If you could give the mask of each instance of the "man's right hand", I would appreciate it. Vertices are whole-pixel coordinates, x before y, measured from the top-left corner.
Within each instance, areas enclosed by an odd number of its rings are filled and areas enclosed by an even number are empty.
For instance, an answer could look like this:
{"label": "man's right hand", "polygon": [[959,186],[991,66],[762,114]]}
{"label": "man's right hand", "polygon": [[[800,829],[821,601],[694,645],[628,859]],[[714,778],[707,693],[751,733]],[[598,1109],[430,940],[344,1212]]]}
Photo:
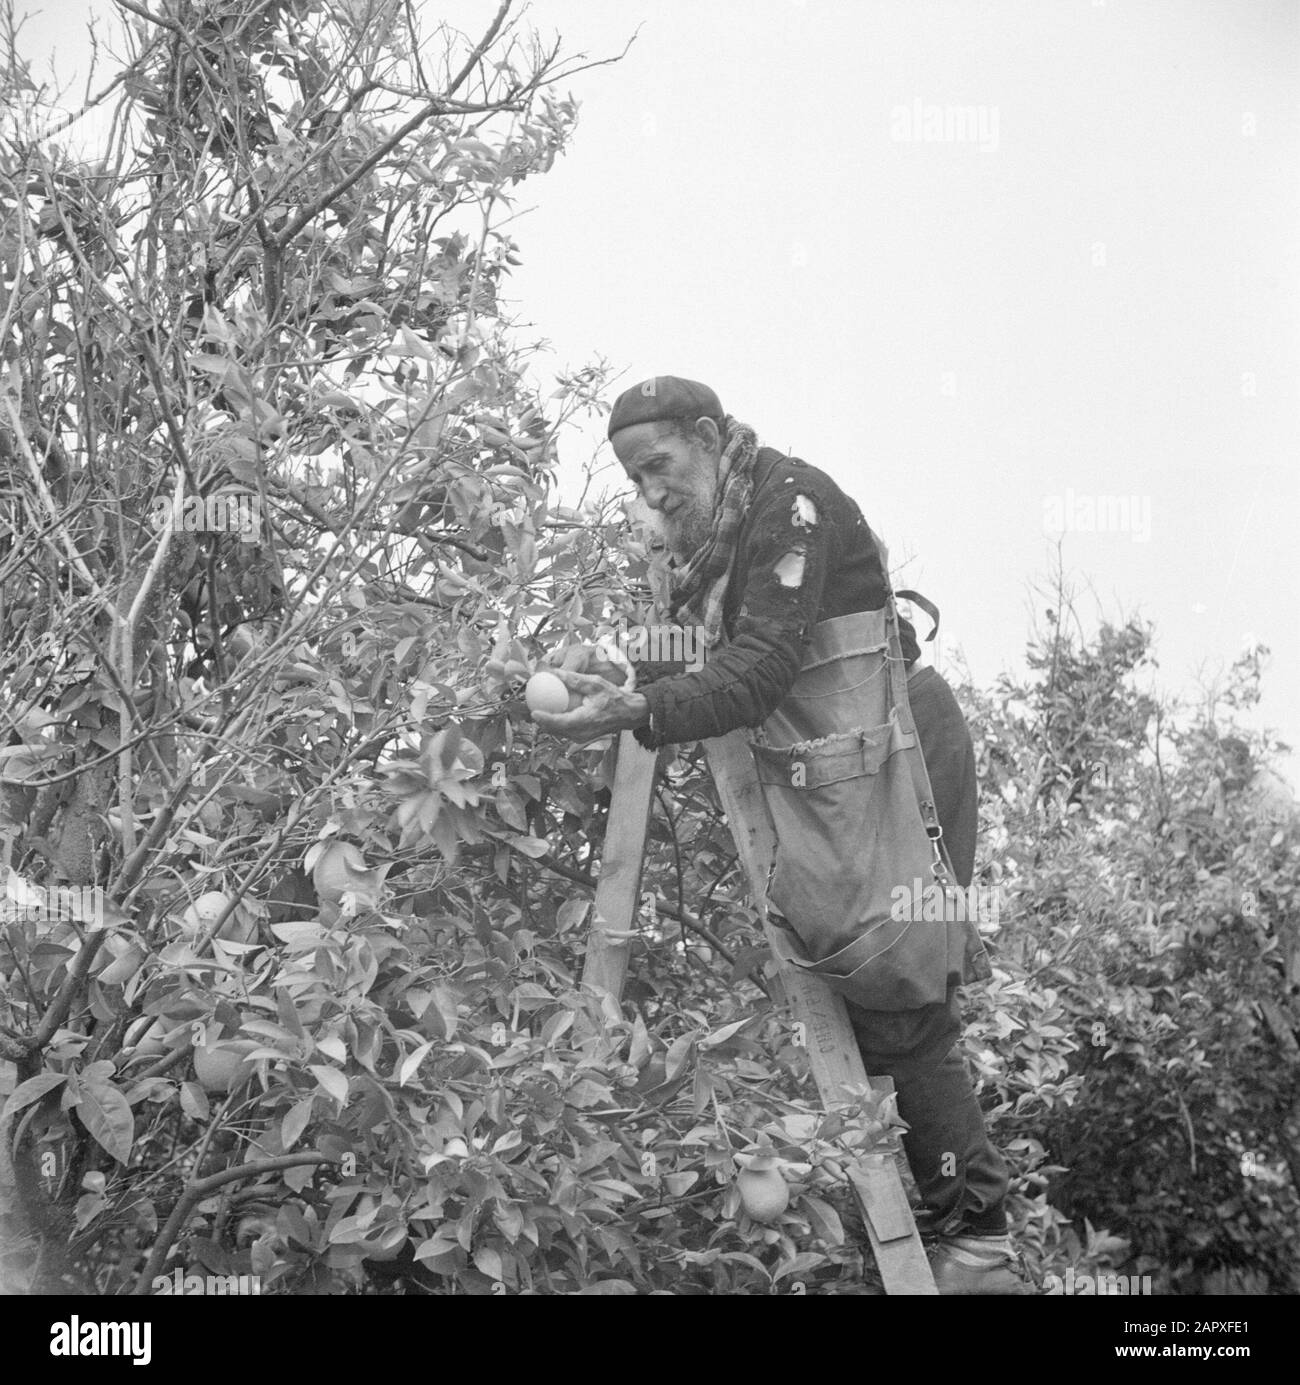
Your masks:
{"label": "man's right hand", "polygon": [[627,668],[610,660],[605,651],[598,646],[589,644],[580,644],[568,647],[558,666],[563,671],[600,677],[621,687],[627,679]]}
{"label": "man's right hand", "polygon": [[586,674],[560,669],[555,673],[569,690],[582,695],[583,703],[569,711],[561,713],[532,712],[532,719],[543,729],[553,734],[565,736],[582,745],[605,736],[648,725],[650,716],[649,704],[643,695],[628,690],[597,674]]}

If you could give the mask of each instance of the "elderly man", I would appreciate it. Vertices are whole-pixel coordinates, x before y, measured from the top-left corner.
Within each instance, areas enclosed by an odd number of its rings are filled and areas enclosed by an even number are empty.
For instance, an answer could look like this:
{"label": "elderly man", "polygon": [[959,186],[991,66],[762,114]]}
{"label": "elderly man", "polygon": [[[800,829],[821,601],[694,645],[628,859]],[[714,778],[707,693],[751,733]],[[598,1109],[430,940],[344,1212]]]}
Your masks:
{"label": "elderly man", "polygon": [[[758,444],[753,429],[724,413],[716,394],[705,385],[675,377],[655,377],[619,395],[607,427],[616,456],[661,525],[674,559],[672,616],[702,624],[710,657],[694,673],[640,665],[634,692],[587,673],[565,672],[564,682],[585,696],[582,705],[565,714],[534,714],[542,727],[582,742],[630,728],[647,748],[720,736],[738,727],[759,727],[783,704],[797,677],[816,627],[848,613],[880,611],[890,590],[878,543],[853,501],[821,470]],[[900,1114],[910,1127],[903,1143],[923,1201],[922,1228],[934,1242],[930,1257],[940,1293],[1003,1294],[1026,1291],[1015,1270],[1004,1206],[1007,1166],[989,1141],[958,1042],[961,1026],[957,988],[950,983],[945,1000],[913,1009],[869,1010],[849,1003],[849,1011],[868,1074],[894,1078]],[[910,705],[951,865],[961,887],[972,879],[976,832],[976,775],[969,732],[947,682],[931,667],[912,667],[920,657],[912,626],[898,621]]]}

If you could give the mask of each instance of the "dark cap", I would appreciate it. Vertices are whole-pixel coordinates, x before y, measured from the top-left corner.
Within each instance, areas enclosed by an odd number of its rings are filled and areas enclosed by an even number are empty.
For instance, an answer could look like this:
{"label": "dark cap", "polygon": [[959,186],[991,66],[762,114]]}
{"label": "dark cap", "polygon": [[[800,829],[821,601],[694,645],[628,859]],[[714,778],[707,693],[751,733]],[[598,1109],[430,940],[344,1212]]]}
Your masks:
{"label": "dark cap", "polygon": [[687,420],[693,422],[702,417],[710,417],[720,422],[725,416],[719,398],[713,390],[702,383],[672,376],[658,376],[649,379],[623,392],[615,402],[610,416],[607,433],[611,438],[617,430],[636,424],[664,420]]}

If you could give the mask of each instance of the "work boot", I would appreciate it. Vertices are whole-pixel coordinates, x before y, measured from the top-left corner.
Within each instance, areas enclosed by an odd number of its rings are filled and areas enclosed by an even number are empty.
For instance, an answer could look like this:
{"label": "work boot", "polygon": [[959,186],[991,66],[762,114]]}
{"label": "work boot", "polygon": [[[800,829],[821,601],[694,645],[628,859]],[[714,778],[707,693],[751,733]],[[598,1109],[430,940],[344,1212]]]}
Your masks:
{"label": "work boot", "polygon": [[1012,1248],[1009,1236],[1004,1233],[995,1235],[951,1235],[939,1239],[928,1252],[932,1272],[940,1295],[1026,1295],[1035,1292],[1022,1274],[1018,1257]]}

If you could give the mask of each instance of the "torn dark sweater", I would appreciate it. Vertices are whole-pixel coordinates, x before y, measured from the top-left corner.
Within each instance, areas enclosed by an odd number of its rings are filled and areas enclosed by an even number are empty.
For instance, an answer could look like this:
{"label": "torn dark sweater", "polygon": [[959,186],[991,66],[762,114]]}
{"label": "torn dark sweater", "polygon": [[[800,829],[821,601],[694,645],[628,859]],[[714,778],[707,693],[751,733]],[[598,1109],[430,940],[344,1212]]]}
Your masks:
{"label": "torn dark sweater", "polygon": [[[650,702],[651,724],[634,732],[639,742],[650,748],[719,736],[741,726],[757,727],[777,708],[795,682],[812,629],[818,622],[856,611],[880,609],[885,603],[887,586],[878,544],[857,506],[826,473],[800,460],[763,447],[758,454],[751,508],[741,533],[723,615],[727,641],[711,652],[704,668],[688,673],[684,662],[637,662],[637,688]],[[899,619],[904,661],[909,667],[920,654],[912,625]]]}

